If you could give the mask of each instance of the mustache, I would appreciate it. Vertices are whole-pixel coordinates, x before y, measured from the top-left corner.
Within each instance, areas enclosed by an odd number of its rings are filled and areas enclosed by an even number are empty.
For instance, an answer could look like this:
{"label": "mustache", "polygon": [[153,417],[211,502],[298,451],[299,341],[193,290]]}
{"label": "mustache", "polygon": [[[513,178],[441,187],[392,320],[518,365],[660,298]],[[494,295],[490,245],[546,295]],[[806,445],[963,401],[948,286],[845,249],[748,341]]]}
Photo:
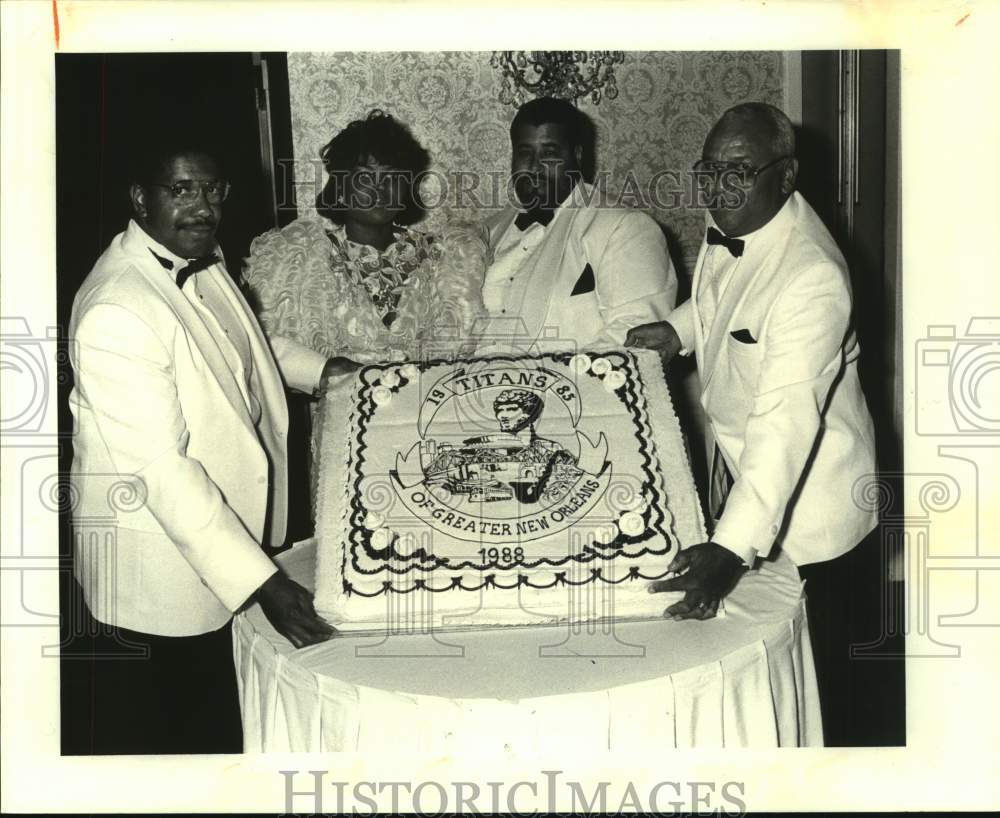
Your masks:
{"label": "mustache", "polygon": [[178,221],[175,226],[179,228],[194,227],[205,227],[214,228],[218,225],[216,219],[205,218],[200,219],[193,219]]}

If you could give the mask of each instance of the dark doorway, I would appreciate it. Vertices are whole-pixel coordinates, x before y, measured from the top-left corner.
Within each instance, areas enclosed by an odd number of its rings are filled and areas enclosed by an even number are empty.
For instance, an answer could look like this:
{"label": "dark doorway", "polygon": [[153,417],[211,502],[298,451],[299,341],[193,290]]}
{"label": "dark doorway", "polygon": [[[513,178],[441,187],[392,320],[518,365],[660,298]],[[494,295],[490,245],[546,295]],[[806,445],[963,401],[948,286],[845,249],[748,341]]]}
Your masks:
{"label": "dark doorway", "polygon": [[[58,274],[60,297],[60,319],[67,318],[73,295],[100,253],[129,220],[127,165],[138,144],[172,122],[206,133],[212,144],[224,150],[223,158],[233,187],[218,234],[231,273],[236,274],[254,236],[275,225],[269,168],[262,154],[258,108],[263,105],[261,71],[252,54],[65,54],[56,57],[56,103]],[[287,82],[271,84],[274,91],[284,89],[284,109],[287,105]],[[283,63],[282,55],[268,55],[269,64]],[[280,107],[281,98],[272,102]]]}
{"label": "dark doorway", "polygon": [[[826,742],[844,744],[835,737],[840,734],[864,735],[852,742],[876,746],[905,745],[905,640],[895,623],[902,622],[904,591],[901,568],[894,568],[901,559],[901,540],[890,535],[890,525],[903,515],[901,485],[903,464],[900,332],[902,281],[899,260],[899,51],[802,51],[802,125],[797,135],[800,166],[799,189],[821,217],[844,253],[851,275],[854,298],[854,326],[860,345],[860,377],[875,426],[880,481],[891,487],[892,505],[883,510],[882,525],[866,543],[876,553],[867,565],[857,560],[843,588],[849,614],[863,638],[853,659],[852,704],[855,725],[833,725]],[[847,685],[845,679],[827,679],[828,684]],[[878,578],[862,574],[878,572]]]}
{"label": "dark doorway", "polygon": [[[294,217],[294,201],[285,189],[276,198],[272,183],[275,158],[292,156],[286,57],[282,54],[217,53],[172,54],[60,54],[55,57],[57,258],[57,316],[59,327],[67,328],[75,294],[100,254],[127,224],[131,214],[127,194],[130,159],[138,146],[168,124],[183,124],[186,130],[203,131],[210,144],[221,152],[232,189],[217,236],[231,275],[237,278],[253,237]],[[86,700],[93,659],[74,650],[74,629],[83,618],[72,575],[69,522],[64,516],[60,524],[62,657],[61,668],[62,753],[89,754],[90,733],[81,702]],[[71,419],[67,398],[73,382],[64,348],[59,358],[60,470],[69,471],[72,455]],[[309,521],[308,505],[297,509],[292,502],[291,519]],[[290,498],[308,497],[307,487],[292,490]],[[289,469],[304,474],[305,464],[292,462]],[[275,200],[280,200],[286,209],[279,215]]]}

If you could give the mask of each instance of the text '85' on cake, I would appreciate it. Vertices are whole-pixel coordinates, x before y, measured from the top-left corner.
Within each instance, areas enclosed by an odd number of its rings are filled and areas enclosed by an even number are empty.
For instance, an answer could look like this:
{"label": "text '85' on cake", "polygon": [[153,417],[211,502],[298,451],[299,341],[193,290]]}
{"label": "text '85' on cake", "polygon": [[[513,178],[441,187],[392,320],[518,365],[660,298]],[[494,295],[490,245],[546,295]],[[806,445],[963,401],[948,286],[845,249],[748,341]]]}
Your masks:
{"label": "text '85' on cake", "polygon": [[331,390],[323,421],[317,513],[316,608],[336,627],[348,630],[419,630],[454,627],[543,624],[569,620],[658,617],[665,606],[664,595],[647,593],[649,581],[662,577],[680,546],[704,541],[704,526],[688,460],[657,354],[630,350],[588,355],[554,354],[366,366]]}

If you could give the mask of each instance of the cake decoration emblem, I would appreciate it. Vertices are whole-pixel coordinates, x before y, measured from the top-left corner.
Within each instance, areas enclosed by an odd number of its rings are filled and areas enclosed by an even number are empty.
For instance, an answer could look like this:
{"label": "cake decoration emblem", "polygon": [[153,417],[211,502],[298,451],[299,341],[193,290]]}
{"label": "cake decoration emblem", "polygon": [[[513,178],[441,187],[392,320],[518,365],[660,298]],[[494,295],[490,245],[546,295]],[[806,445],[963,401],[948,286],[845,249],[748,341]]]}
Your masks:
{"label": "cake decoration emblem", "polygon": [[613,364],[605,358],[596,358],[591,364],[590,369],[596,376],[605,376],[614,369]]}
{"label": "cake decoration emblem", "polygon": [[604,388],[609,392],[613,392],[625,385],[626,381],[626,376],[620,369],[613,369],[606,374],[603,379]]}
{"label": "cake decoration emblem", "polygon": [[384,549],[389,545],[393,538],[393,534],[391,530],[386,527],[379,527],[372,532],[371,539],[372,546],[377,549]]}
{"label": "cake decoration emblem", "polygon": [[622,515],[618,523],[620,530],[627,536],[633,537],[641,535],[645,530],[646,526],[642,516],[634,511],[630,511]]}
{"label": "cake decoration emblem", "polygon": [[483,368],[453,370],[422,391],[416,419],[416,439],[407,450],[397,451],[389,476],[393,490],[410,513],[452,538],[481,544],[521,543],[551,535],[585,518],[605,494],[611,480],[612,466],[608,456],[608,438],[598,424],[588,423],[590,435],[580,427],[582,412],[580,392],[573,380],[555,370],[500,359]]}

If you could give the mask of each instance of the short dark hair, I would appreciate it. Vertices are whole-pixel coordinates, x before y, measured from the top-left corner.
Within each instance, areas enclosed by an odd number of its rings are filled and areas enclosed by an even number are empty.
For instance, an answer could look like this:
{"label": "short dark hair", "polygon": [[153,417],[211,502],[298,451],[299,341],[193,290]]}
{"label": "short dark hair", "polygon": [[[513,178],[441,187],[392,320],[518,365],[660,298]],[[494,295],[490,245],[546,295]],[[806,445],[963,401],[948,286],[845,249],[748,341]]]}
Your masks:
{"label": "short dark hair", "polygon": [[408,127],[380,109],[373,109],[362,119],[352,121],[321,149],[320,155],[329,179],[315,201],[317,213],[343,225],[346,217],[346,207],[337,203],[343,196],[342,186],[347,176],[354,168],[362,166],[370,159],[408,174],[411,182],[403,210],[395,220],[401,224],[413,224],[424,216],[424,207],[419,195],[419,177],[430,167],[430,155],[413,136]]}
{"label": "short dark hair", "polygon": [[213,141],[203,136],[181,131],[168,130],[159,132],[154,138],[137,141],[129,159],[129,182],[142,185],[150,183],[166,168],[170,161],[180,156],[204,156],[212,160],[217,166],[222,177],[226,178],[224,164],[221,158],[222,152]]}
{"label": "short dark hair", "polygon": [[517,111],[510,125],[510,135],[512,142],[515,130],[522,125],[539,126],[545,124],[561,125],[569,140],[571,149],[580,148],[582,156],[581,169],[584,179],[590,182],[593,178],[596,150],[596,128],[591,118],[567,100],[553,97],[539,97],[523,104]]}

